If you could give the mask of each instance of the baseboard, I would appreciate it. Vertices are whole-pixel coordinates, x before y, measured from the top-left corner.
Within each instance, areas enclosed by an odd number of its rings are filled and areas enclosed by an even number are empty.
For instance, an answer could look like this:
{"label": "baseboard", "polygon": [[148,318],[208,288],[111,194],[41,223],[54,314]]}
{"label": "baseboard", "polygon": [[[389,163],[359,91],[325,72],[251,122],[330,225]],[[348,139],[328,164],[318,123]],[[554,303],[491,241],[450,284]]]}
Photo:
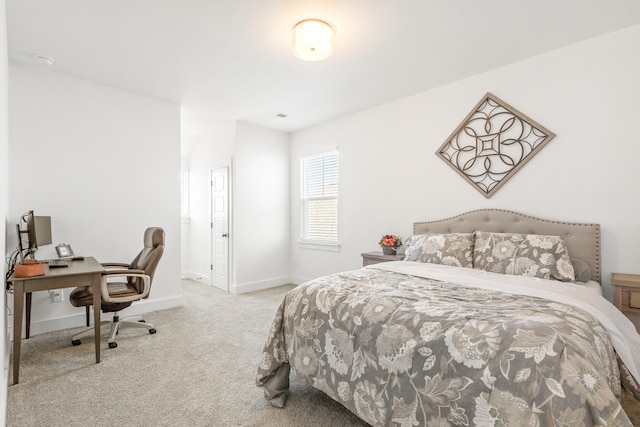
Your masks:
{"label": "baseboard", "polygon": [[230,292],[236,294],[240,294],[273,288],[276,287],[288,284],[300,284],[293,281],[294,278],[290,276],[282,276],[280,277],[274,278],[261,281],[242,284],[238,285],[238,284],[230,286]]}
{"label": "baseboard", "polygon": [[[281,277],[254,282],[236,285],[230,285],[229,292],[236,294],[240,294],[262,290],[284,285],[285,284],[292,284],[299,285],[312,279],[295,276],[283,276]],[[180,273],[182,279],[189,279],[206,284],[210,284],[210,277],[191,271],[184,271]]]}
{"label": "baseboard", "polygon": [[298,276],[290,276],[290,283],[292,283],[296,285],[300,285],[308,281],[312,280],[312,279],[300,277]]}
{"label": "baseboard", "polygon": [[[85,326],[85,313],[84,309],[79,309],[77,314],[63,317],[48,319],[44,321],[34,322],[32,320],[30,331],[31,336],[61,330]],[[184,297],[181,295],[174,297],[166,298],[162,299],[144,300],[136,302],[131,306],[121,311],[121,317],[140,315],[151,312],[180,306],[184,305]],[[112,314],[110,313],[101,313],[101,320],[111,320]]]}
{"label": "baseboard", "polygon": [[183,271],[181,274],[181,279],[189,279],[207,284],[211,283],[210,276],[191,271]]}

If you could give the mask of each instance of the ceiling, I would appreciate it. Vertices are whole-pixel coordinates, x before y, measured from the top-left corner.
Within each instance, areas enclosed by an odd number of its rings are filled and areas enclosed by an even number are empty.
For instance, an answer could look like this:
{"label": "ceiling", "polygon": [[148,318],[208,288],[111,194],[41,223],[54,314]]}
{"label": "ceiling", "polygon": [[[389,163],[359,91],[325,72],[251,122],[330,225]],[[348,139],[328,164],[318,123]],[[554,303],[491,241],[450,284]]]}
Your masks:
{"label": "ceiling", "polygon": [[[640,23],[640,0],[224,0],[6,0],[9,52],[11,60],[28,63],[31,55],[46,55],[56,60],[48,70],[182,105],[183,137],[203,134],[217,121],[240,120],[279,130],[291,132],[344,115],[379,105],[577,42]],[[292,26],[306,17],[326,20],[337,29],[335,54],[324,62],[305,62],[294,57],[290,51]]]}

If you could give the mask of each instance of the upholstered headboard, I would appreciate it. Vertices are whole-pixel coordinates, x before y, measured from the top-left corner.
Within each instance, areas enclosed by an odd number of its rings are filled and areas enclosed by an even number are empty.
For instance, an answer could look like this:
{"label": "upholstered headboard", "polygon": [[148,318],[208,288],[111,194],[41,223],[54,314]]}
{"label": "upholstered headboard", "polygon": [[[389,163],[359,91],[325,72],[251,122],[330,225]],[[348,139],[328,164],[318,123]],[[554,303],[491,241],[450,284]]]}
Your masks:
{"label": "upholstered headboard", "polygon": [[461,214],[450,218],[432,221],[414,223],[414,234],[437,233],[468,233],[476,231],[503,232],[550,235],[560,236],[565,240],[570,256],[584,261],[591,267],[591,279],[601,284],[600,235],[600,224],[578,223],[546,220],[510,211],[498,209],[481,209]]}

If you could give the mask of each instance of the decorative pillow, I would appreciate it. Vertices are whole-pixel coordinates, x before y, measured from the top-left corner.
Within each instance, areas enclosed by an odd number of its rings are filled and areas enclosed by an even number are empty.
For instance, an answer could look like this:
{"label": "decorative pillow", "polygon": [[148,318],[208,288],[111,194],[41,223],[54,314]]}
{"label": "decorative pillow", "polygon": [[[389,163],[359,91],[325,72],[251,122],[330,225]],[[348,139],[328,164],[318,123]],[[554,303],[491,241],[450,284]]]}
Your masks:
{"label": "decorative pillow", "polygon": [[586,261],[580,259],[574,258],[570,259],[572,265],[574,269],[575,279],[576,282],[586,282],[590,280],[591,276],[591,269],[589,265]]}
{"label": "decorative pillow", "polygon": [[431,263],[472,268],[473,264],[472,254],[473,252],[473,233],[452,233],[450,234],[424,234],[411,236],[405,243],[405,261],[414,261],[426,263]]}
{"label": "decorative pillow", "polygon": [[476,231],[474,246],[474,268],[494,272],[515,275],[533,276],[548,279],[556,279],[562,281],[575,281],[575,274],[565,242],[558,236],[552,236],[528,234],[504,233],[496,233]]}

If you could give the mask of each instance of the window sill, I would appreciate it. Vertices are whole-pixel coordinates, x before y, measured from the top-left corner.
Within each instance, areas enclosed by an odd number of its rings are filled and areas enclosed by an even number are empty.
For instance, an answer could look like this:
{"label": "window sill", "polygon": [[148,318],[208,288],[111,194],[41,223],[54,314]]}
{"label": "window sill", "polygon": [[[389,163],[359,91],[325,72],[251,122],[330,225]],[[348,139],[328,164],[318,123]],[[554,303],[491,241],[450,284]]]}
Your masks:
{"label": "window sill", "polygon": [[303,249],[318,250],[326,251],[339,252],[341,244],[337,242],[324,242],[303,240],[299,240],[298,243],[299,248]]}

